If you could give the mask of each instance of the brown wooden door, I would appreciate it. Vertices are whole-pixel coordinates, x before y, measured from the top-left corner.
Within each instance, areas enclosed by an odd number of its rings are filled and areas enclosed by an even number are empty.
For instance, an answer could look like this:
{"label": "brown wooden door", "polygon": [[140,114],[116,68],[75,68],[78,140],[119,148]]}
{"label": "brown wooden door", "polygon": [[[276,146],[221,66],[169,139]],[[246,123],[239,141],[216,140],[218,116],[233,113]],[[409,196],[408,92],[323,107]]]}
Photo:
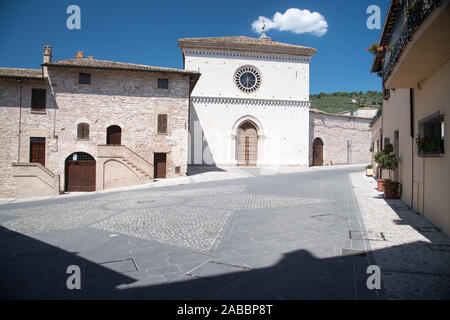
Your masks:
{"label": "brown wooden door", "polygon": [[256,127],[250,122],[246,122],[240,126],[238,130],[237,161],[239,166],[257,166],[258,150],[258,135]]}
{"label": "brown wooden door", "polygon": [[89,155],[85,153],[77,153],[76,161],[73,157],[73,155],[69,156],[66,161],[66,172],[65,179],[66,191],[72,192],[75,191],[95,191],[96,177],[96,163],[94,159]]}
{"label": "brown wooden door", "polygon": [[45,138],[30,138],[30,162],[39,163],[41,163],[44,167],[45,165]]}
{"label": "brown wooden door", "polygon": [[323,143],[321,139],[320,138],[316,138],[313,143],[313,166],[323,166]]}
{"label": "brown wooden door", "polygon": [[121,145],[121,129],[119,126],[115,125],[114,125],[107,128],[107,144],[117,145]]}
{"label": "brown wooden door", "polygon": [[166,178],[166,153],[154,153],[154,178],[157,179],[161,179]]}

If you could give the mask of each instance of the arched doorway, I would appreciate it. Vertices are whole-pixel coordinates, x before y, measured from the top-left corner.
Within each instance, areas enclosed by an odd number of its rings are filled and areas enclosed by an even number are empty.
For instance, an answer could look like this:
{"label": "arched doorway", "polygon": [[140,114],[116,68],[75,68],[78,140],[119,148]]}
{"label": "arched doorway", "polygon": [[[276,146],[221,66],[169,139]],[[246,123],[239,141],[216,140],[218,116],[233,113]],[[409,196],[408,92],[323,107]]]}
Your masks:
{"label": "arched doorway", "polygon": [[82,152],[78,152],[72,154],[66,158],[65,163],[65,190],[70,192],[73,191],[95,191],[96,187],[96,162],[94,158],[90,155],[86,153]]}
{"label": "arched doorway", "polygon": [[237,134],[237,141],[238,141],[236,153],[237,161],[239,166],[256,166],[258,158],[258,131],[256,126],[253,122],[249,121],[245,121],[239,126]]}
{"label": "arched doorway", "polygon": [[323,142],[320,138],[316,138],[313,143],[313,166],[323,166]]}
{"label": "arched doorway", "polygon": [[110,145],[121,145],[121,127],[116,125],[112,125],[107,128],[107,144]]}

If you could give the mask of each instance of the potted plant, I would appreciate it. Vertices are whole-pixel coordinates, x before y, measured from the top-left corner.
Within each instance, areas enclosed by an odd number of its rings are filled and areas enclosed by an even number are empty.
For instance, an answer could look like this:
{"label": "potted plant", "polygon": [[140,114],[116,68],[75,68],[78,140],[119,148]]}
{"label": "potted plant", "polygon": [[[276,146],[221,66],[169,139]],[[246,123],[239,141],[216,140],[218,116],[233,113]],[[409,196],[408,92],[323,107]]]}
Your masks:
{"label": "potted plant", "polygon": [[393,181],[389,179],[385,181],[384,186],[384,198],[387,199],[399,199],[401,195],[401,184],[398,182]]}
{"label": "potted plant", "polygon": [[387,144],[383,150],[379,152],[375,155],[375,159],[381,171],[385,169],[389,171],[389,179],[378,179],[378,190],[383,191],[386,199],[396,199],[400,197],[401,188],[401,184],[399,182],[395,182],[390,179],[391,171],[392,171],[398,168],[398,161],[395,154],[393,154],[393,147],[391,144]]}
{"label": "potted plant", "polygon": [[380,176],[381,177],[377,178],[377,190],[379,191],[383,191],[384,189],[384,183],[385,179],[381,178],[383,177],[382,172],[382,166],[379,164],[382,162],[382,158],[384,154],[383,150],[382,150],[375,153],[374,158],[375,161],[378,165],[379,170],[380,168]]}
{"label": "potted plant", "polygon": [[373,176],[373,166],[374,165],[370,164],[366,166],[366,176]]}

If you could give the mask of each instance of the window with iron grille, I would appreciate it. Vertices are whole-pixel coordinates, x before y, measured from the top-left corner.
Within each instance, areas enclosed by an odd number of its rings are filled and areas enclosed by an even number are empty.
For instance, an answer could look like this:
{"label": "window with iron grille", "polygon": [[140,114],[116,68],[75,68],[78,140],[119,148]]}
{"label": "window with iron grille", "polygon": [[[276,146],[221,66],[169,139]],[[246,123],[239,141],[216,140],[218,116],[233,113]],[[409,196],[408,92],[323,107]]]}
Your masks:
{"label": "window with iron grille", "polygon": [[444,116],[438,112],[434,114],[419,121],[418,128],[418,137],[416,141],[419,156],[439,156],[440,154],[444,154],[444,141],[445,137],[444,122]]}
{"label": "window with iron grille", "polygon": [[79,84],[91,84],[91,74],[87,73],[79,73]]}
{"label": "window with iron grille", "polygon": [[31,97],[31,109],[34,110],[42,110],[46,108],[46,89],[40,89],[32,88]]}
{"label": "window with iron grille", "polygon": [[158,118],[157,133],[160,134],[167,134],[167,114],[158,114]]}
{"label": "window with iron grille", "polygon": [[77,138],[80,139],[89,139],[89,124],[85,123],[79,123],[77,127]]}
{"label": "window with iron grille", "polygon": [[158,88],[161,89],[168,89],[168,85],[169,85],[168,81],[170,80],[167,79],[158,79]]}

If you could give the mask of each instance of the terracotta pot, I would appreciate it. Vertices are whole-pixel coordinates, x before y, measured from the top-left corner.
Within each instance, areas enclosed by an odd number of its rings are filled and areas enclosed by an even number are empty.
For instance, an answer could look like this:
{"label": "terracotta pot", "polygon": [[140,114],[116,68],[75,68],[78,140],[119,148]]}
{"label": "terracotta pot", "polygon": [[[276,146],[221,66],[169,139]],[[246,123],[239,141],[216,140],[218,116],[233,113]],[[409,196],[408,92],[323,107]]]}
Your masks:
{"label": "terracotta pot", "polygon": [[377,179],[377,190],[380,191],[384,191],[384,184],[386,180],[387,179]]}
{"label": "terracotta pot", "polygon": [[377,49],[376,54],[379,57],[383,57],[385,52],[385,48],[381,46],[380,45]]}
{"label": "terracotta pot", "polygon": [[401,184],[400,186],[396,188],[393,184],[384,184],[384,198],[387,199],[399,199],[400,197],[401,191],[400,193],[401,188]]}

